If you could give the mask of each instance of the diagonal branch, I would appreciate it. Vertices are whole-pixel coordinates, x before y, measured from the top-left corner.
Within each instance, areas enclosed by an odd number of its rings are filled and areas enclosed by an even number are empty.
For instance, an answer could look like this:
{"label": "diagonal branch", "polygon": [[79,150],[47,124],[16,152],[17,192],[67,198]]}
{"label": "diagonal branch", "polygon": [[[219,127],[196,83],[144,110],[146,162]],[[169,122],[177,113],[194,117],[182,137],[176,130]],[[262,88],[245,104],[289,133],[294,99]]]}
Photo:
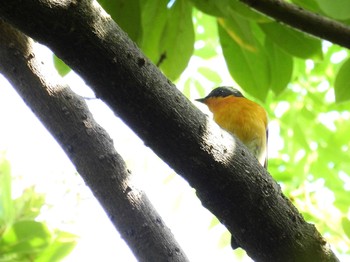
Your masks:
{"label": "diagonal branch", "polygon": [[303,9],[300,7],[282,0],[239,0],[254,9],[292,27],[320,38],[350,49],[350,27],[336,21]]}
{"label": "diagonal branch", "polygon": [[222,130],[197,109],[177,90],[141,52],[119,27],[101,9],[95,1],[87,0],[76,1],[32,0],[0,0],[0,16],[30,36],[47,45],[72,68],[82,76],[100,98],[134,130],[142,140],[179,174],[183,176],[195,189],[203,205],[216,215],[232,234],[239,245],[246,250],[249,256],[258,261],[337,261],[328,245],[313,225],[307,223],[292,204],[281,192],[280,188],[266,171],[238,140]]}
{"label": "diagonal branch", "polygon": [[0,20],[0,72],[4,74],[24,100],[55,138],[69,157],[108,215],[112,222],[131,249],[139,261],[188,261],[184,253],[180,248],[169,229],[163,223],[160,216],[153,207],[145,194],[134,186],[130,180],[130,174],[121,156],[117,153],[109,136],[94,120],[84,100],[69,89],[57,75],[53,81],[53,72],[48,73],[37,58],[32,48],[33,41],[7,24]]}

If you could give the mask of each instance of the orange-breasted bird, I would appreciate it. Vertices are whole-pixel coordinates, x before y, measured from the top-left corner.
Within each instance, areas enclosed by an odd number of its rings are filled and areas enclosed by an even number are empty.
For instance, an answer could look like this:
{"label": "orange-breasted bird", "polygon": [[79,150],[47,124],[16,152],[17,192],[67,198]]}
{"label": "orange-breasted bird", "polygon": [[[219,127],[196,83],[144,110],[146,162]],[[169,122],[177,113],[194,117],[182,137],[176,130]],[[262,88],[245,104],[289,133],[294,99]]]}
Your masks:
{"label": "orange-breasted bird", "polygon": [[209,109],[213,114],[213,117],[216,123],[222,128],[238,137],[265,168],[267,167],[267,137],[268,133],[267,124],[267,114],[264,108],[258,104],[244,97],[240,91],[231,87],[217,87],[209,93],[206,97],[196,100],[207,105]]}

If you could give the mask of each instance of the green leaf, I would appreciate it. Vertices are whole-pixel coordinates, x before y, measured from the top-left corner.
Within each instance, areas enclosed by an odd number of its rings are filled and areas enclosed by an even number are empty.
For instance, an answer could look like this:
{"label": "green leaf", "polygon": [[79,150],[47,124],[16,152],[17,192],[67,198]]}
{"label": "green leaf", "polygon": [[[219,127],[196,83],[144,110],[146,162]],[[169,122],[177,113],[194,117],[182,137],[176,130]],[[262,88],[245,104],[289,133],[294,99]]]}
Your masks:
{"label": "green leaf", "polygon": [[0,242],[0,253],[21,253],[32,254],[40,251],[44,248],[48,246],[50,241],[51,236],[45,224],[39,222],[33,221],[20,221],[15,223],[9,228],[6,231],[3,235]]}
{"label": "green leaf", "polygon": [[160,67],[167,77],[168,77],[172,80],[176,80],[187,66],[188,63],[193,53],[194,47],[194,32],[192,20],[192,5],[186,0],[177,0],[168,12],[167,22],[160,40],[160,54],[164,54],[165,58],[160,65]]}
{"label": "green leaf", "polygon": [[75,246],[77,242],[77,236],[70,233],[60,231],[57,235],[53,241],[44,251],[39,254],[35,261],[36,262],[60,261],[72,251]]}
{"label": "green leaf", "polygon": [[305,9],[315,12],[320,13],[321,10],[320,9],[318,5],[315,1],[316,0],[292,0],[293,3]]}
{"label": "green leaf", "polygon": [[[203,12],[212,16],[220,17],[224,16],[224,14],[221,9],[218,5],[216,0],[205,0],[207,1],[199,0],[190,0],[195,6],[195,7]],[[227,6],[229,1],[230,0],[223,0],[219,2]]]}
{"label": "green leaf", "polygon": [[213,0],[219,5],[220,5],[220,9],[224,12],[225,12],[227,19],[231,16],[236,16],[236,13],[237,14],[242,18],[261,23],[265,23],[272,20],[267,16],[263,15],[240,1],[236,0],[231,0],[226,4],[222,1],[217,1]]}
{"label": "green leaf", "polygon": [[188,63],[193,53],[194,45],[194,32],[192,20],[192,6],[186,0],[178,0],[169,8],[167,7],[168,1],[166,0],[149,0],[142,3],[142,24],[144,32],[144,37],[140,47],[146,55],[151,59],[151,61],[161,68],[166,76],[172,80],[176,80],[187,66]]}
{"label": "green leaf", "polygon": [[231,234],[226,230],[221,236],[219,240],[219,243],[218,244],[219,248],[224,248],[230,245],[231,241]]}
{"label": "green leaf", "polygon": [[219,74],[215,71],[207,67],[199,67],[198,70],[199,74],[200,73],[210,81],[214,84],[212,85],[217,85],[222,82],[222,80]]}
{"label": "green leaf", "polygon": [[224,56],[230,73],[236,82],[247,92],[259,99],[263,101],[265,100],[270,86],[269,71],[269,64],[267,56],[261,44],[257,40],[252,32],[252,29],[249,22],[238,17],[229,20],[223,19],[218,19],[219,33],[220,40]]}
{"label": "green leaf", "polygon": [[140,4],[139,0],[97,0],[104,9],[121,28],[128,34],[131,39],[137,43],[141,41],[142,36],[141,15],[141,11]]}
{"label": "green leaf", "polygon": [[6,226],[12,223],[15,218],[15,211],[13,206],[11,184],[11,170],[9,162],[3,159],[0,159],[0,237],[2,232],[5,230]]}
{"label": "green leaf", "polygon": [[22,220],[34,220],[39,214],[41,209],[45,202],[45,196],[44,194],[40,194],[36,192],[34,186],[33,187],[27,188],[20,197],[14,200],[13,203],[15,207],[16,211],[16,217],[21,219]]}
{"label": "green leaf", "polygon": [[347,0],[331,0],[333,1],[325,0],[315,0],[318,4],[320,8],[324,13],[332,18],[339,20],[345,20],[350,19],[350,8],[349,1]]}
{"label": "green leaf", "polygon": [[[295,123],[295,125],[293,125],[293,141],[297,143],[303,148],[307,150],[309,146],[308,141],[306,140],[304,127],[303,125],[299,123]],[[295,152],[290,152],[293,153]]]}
{"label": "green leaf", "polygon": [[322,50],[321,41],[317,39],[293,29],[287,27],[275,22],[271,23],[259,24],[260,28],[265,32],[266,36],[270,38],[274,43],[293,56],[296,56],[305,59],[309,58],[320,59],[322,58]]}
{"label": "green leaf", "polygon": [[194,55],[200,57],[204,59],[208,59],[213,57],[217,55],[217,47],[219,43],[217,35],[218,35],[217,24],[216,18],[205,14],[200,11],[195,10],[194,13],[195,20],[194,18],[195,31],[196,35],[195,36],[196,41]]}
{"label": "green leaf", "polygon": [[191,90],[191,80],[189,77],[185,82],[183,86],[183,88],[182,93],[188,98],[190,98]]}
{"label": "green leaf", "polygon": [[342,188],[341,189],[334,192],[335,197],[334,206],[344,213],[345,215],[348,211],[349,207],[348,201],[349,197],[349,192],[345,191],[342,186]]}
{"label": "green leaf", "polygon": [[205,90],[201,84],[198,80],[194,79],[192,82],[192,83],[197,91],[200,97],[204,97],[205,95]]}
{"label": "green leaf", "polygon": [[297,58],[295,56],[293,60],[294,64],[293,73],[292,77],[292,81],[294,81],[298,82],[305,76],[306,70],[306,61],[303,59]]}
{"label": "green leaf", "polygon": [[142,50],[152,62],[156,64],[160,59],[161,55],[160,40],[166,24],[168,16],[169,9],[167,7],[168,0],[150,0],[142,2],[142,29],[144,33],[144,36],[140,45]]}
{"label": "green leaf", "polygon": [[349,90],[350,86],[350,76],[349,72],[350,68],[350,59],[347,59],[340,68],[336,77],[334,85],[335,93],[335,97],[337,102],[343,102],[349,100],[350,100],[350,94]]}
{"label": "green leaf", "polygon": [[288,54],[282,50],[269,39],[266,39],[265,46],[269,58],[270,66],[270,77],[271,85],[270,87],[275,94],[278,95],[283,91],[284,91],[291,79],[293,71],[293,58]]}
{"label": "green leaf", "polygon": [[350,220],[345,217],[343,217],[342,220],[342,226],[345,233],[348,238],[350,239]]}
{"label": "green leaf", "polygon": [[63,77],[68,74],[71,70],[71,68],[67,65],[60,59],[55,55],[53,55],[53,57],[54,65],[58,73]]}
{"label": "green leaf", "polygon": [[213,216],[210,223],[208,228],[211,229],[212,229],[218,225],[220,225],[220,221],[214,216]]}
{"label": "green leaf", "polygon": [[207,1],[199,0],[190,0],[196,7],[203,12],[216,17],[226,18],[230,18],[238,14],[241,18],[247,19],[259,22],[263,22],[272,21],[268,17],[263,15],[251,8],[237,0],[219,0],[221,1],[213,0],[205,0]]}

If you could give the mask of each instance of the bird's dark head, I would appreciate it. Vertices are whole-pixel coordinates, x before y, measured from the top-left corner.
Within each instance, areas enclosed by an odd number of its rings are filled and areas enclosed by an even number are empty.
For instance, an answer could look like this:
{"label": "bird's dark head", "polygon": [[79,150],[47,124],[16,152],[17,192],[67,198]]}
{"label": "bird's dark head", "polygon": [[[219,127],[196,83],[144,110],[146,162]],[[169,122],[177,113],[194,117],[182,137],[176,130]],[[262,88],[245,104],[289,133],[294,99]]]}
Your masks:
{"label": "bird's dark head", "polygon": [[221,86],[223,87],[218,87],[211,91],[207,96],[203,98],[197,99],[195,100],[204,103],[207,99],[212,98],[224,97],[231,96],[240,97],[244,97],[241,92],[234,88],[226,86]]}

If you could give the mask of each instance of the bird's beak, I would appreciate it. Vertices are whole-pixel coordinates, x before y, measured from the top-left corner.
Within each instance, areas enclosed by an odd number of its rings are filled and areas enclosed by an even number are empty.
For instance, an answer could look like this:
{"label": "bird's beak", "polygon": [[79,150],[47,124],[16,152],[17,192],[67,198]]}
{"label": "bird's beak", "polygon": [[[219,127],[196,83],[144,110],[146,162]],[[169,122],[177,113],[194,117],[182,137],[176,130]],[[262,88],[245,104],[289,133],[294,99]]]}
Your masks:
{"label": "bird's beak", "polygon": [[205,100],[207,99],[203,98],[198,98],[200,99],[196,99],[194,100],[202,103],[205,103]]}

